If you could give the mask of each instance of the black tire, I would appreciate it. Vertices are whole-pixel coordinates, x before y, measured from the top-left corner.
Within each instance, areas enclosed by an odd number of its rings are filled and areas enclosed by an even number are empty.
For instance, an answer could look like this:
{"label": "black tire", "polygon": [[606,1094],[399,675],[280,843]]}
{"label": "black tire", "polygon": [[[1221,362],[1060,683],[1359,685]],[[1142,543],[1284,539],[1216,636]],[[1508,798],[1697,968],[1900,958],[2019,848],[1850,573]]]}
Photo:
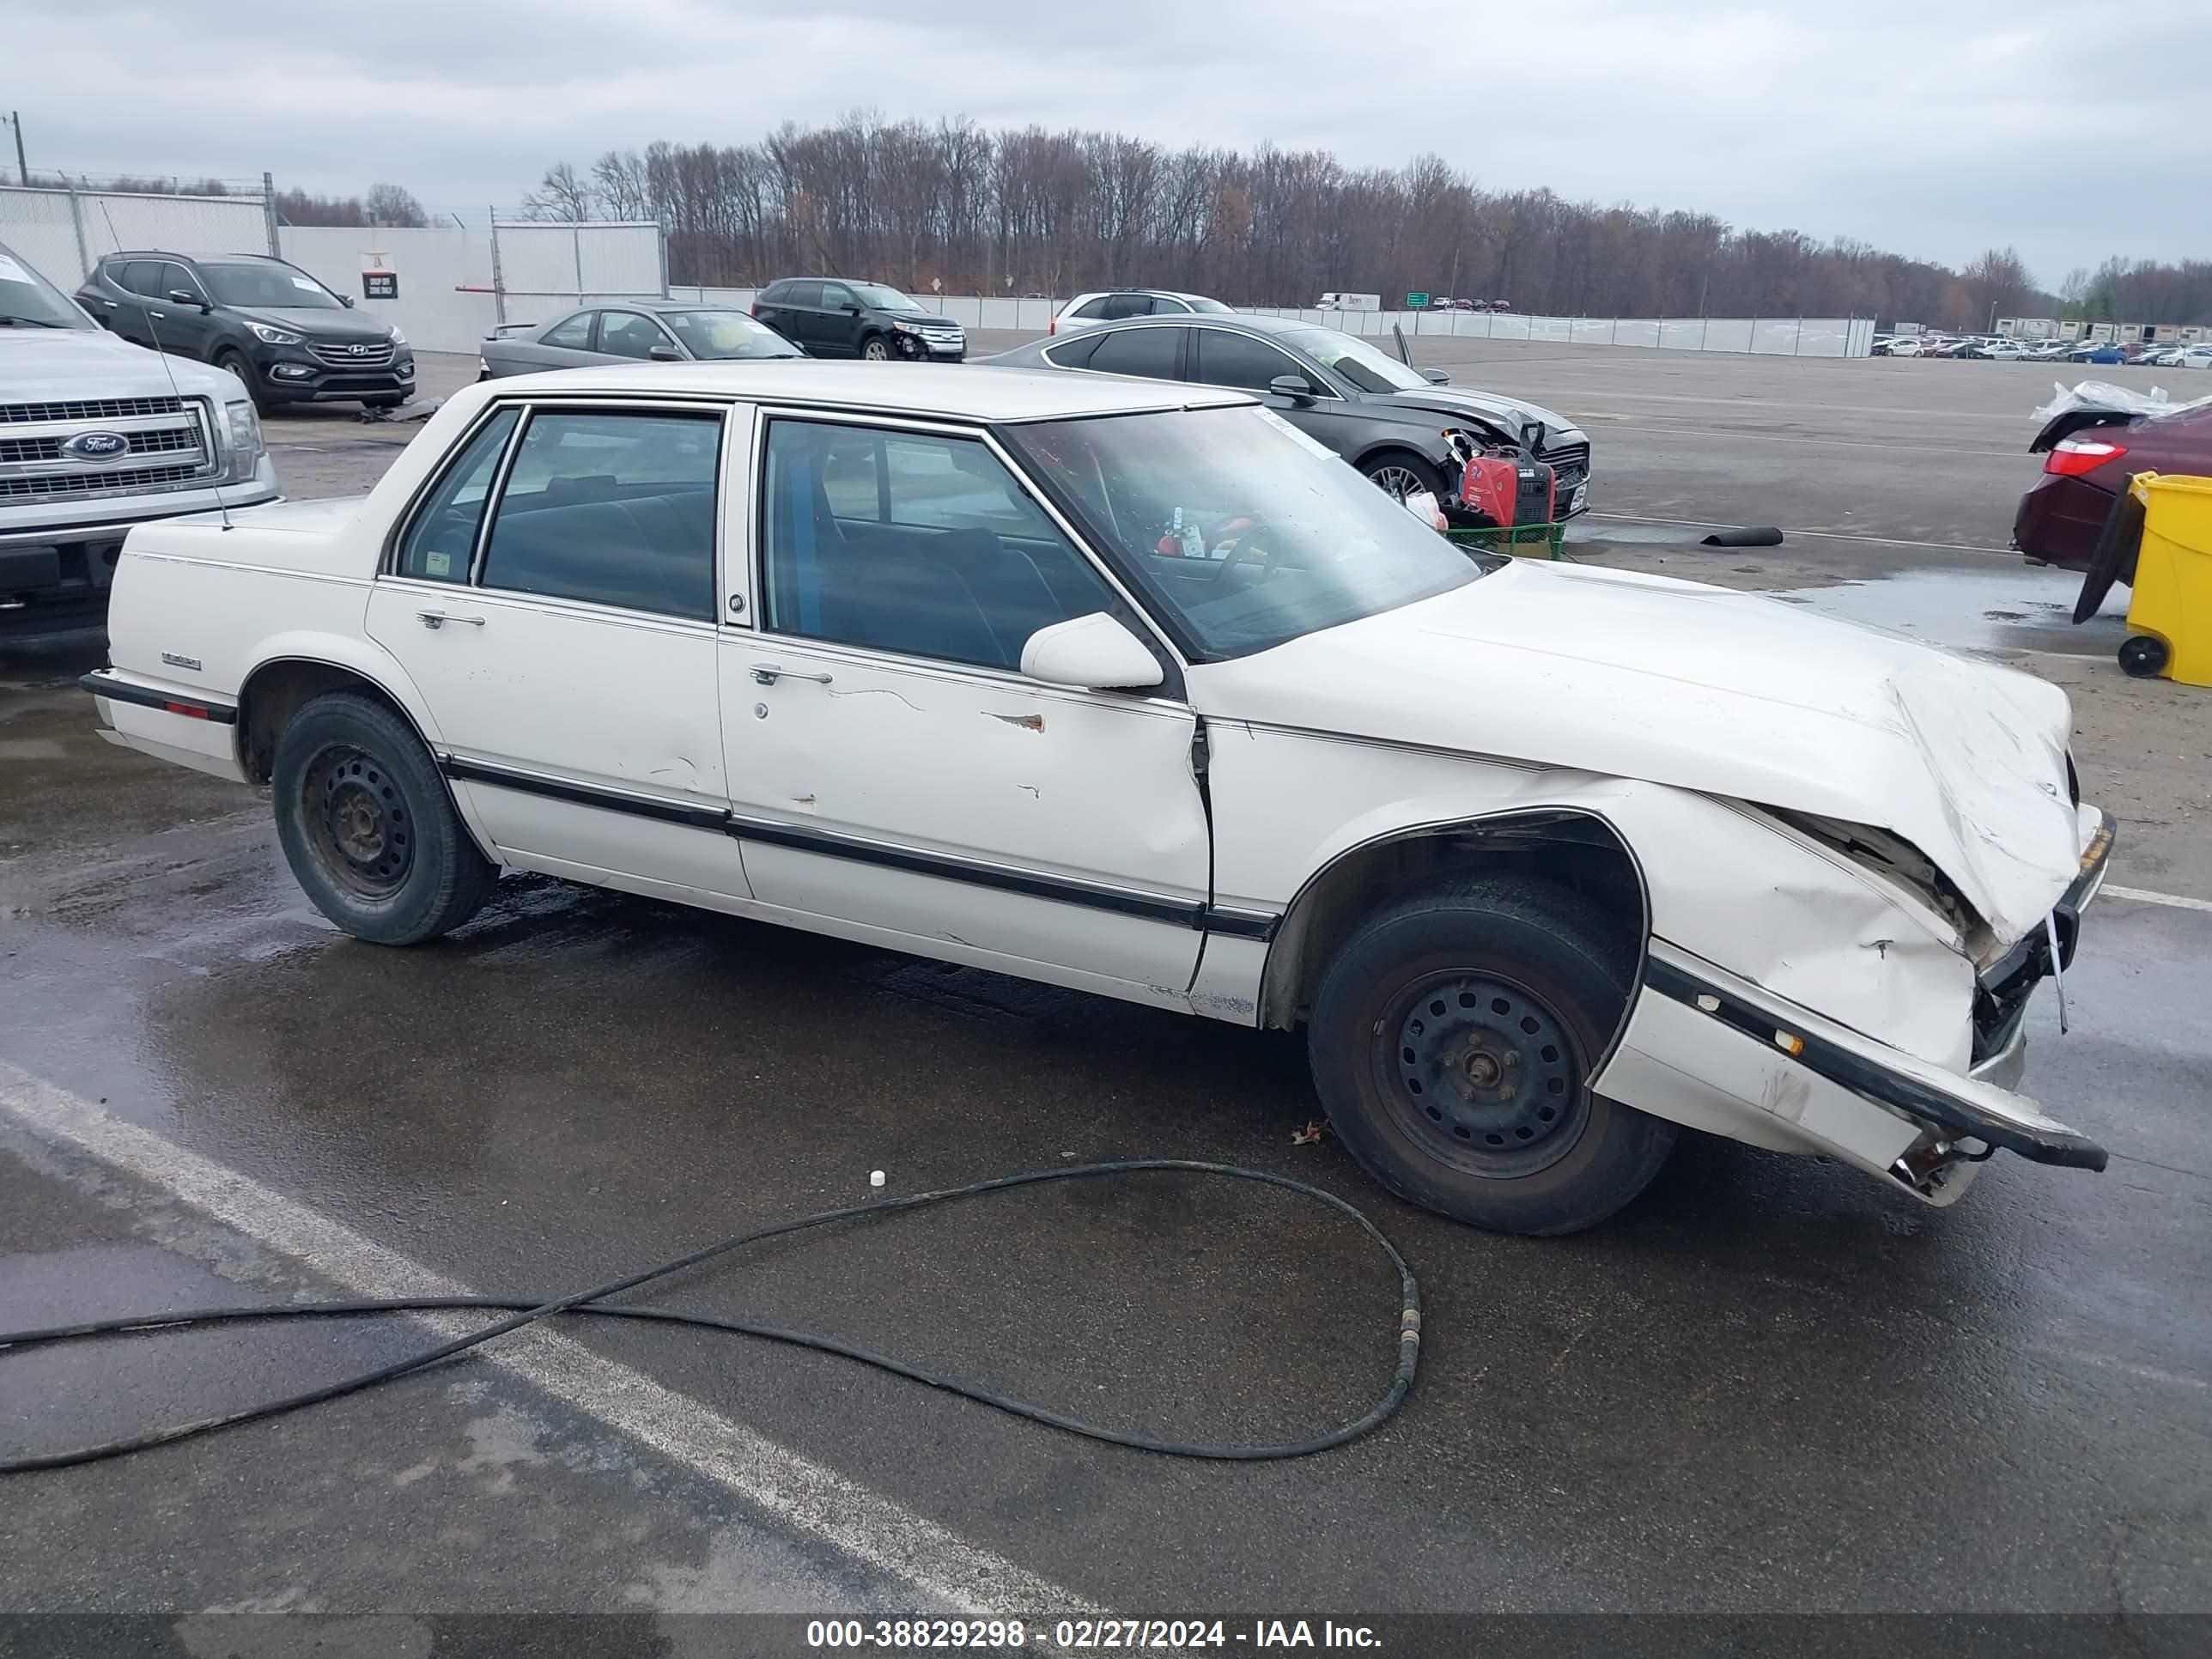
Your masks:
{"label": "black tire", "polygon": [[276,823],[287,860],[303,890],[330,921],[355,937],[382,945],[410,945],[440,936],[467,921],[483,905],[496,882],[498,866],[480,853],[461,821],[432,758],[407,722],[385,703],[361,693],[337,691],[315,697],[300,709],[277,739],[272,770]]}
{"label": "black tire", "polygon": [[2164,639],[2154,635],[2140,635],[2130,636],[2118,649],[2118,660],[2125,673],[2131,678],[2155,678],[2163,674],[2170,660],[2170,647]]}
{"label": "black tire", "polygon": [[1356,1161],[1404,1199],[1470,1224],[1538,1237],[1574,1232],[1601,1222],[1633,1199],[1656,1175],[1676,1139],[1676,1125],[1593,1094],[1587,1085],[1614,1036],[1634,983],[1635,951],[1586,900],[1549,882],[1484,877],[1431,890],[1374,915],[1341,946],[1322,978],[1313,1004],[1308,1048],[1315,1082],[1333,1127]]}
{"label": "black tire", "polygon": [[1445,495],[1441,477],[1436,468],[1418,454],[1407,450],[1387,450],[1368,458],[1360,464],[1363,473],[1385,492],[1401,501],[1417,490],[1427,490],[1442,504]]}
{"label": "black tire", "polygon": [[272,405],[267,389],[246,354],[234,347],[217,351],[212,361],[214,367],[229,373],[241,382],[258,412],[268,413]]}
{"label": "black tire", "polygon": [[858,354],[863,360],[873,362],[887,362],[894,360],[895,352],[887,337],[879,333],[868,335],[860,343]]}

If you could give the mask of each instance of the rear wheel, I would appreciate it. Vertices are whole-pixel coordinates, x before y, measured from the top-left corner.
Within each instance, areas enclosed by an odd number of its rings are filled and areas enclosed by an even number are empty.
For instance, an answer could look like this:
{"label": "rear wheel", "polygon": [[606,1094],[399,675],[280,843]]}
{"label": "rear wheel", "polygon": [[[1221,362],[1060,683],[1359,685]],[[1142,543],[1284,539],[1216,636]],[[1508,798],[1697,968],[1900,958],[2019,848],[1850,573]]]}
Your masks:
{"label": "rear wheel", "polygon": [[386,704],[356,692],[331,692],[307,702],[286,727],[276,745],[271,775],[280,842],[295,877],[315,905],[341,929],[370,942],[396,945],[419,943],[458,927],[479,908],[496,882],[497,866],[477,850],[428,753],[406,722]]}
{"label": "rear wheel", "polygon": [[1547,1236],[1579,1231],[1605,1218],[1637,1195],[1657,1171],[1675,1139],[1675,1125],[1595,1095],[1589,1085],[1624,1013],[1634,979],[1634,952],[1587,901],[1546,882],[1486,877],[1422,895],[1374,916],[1339,950],[1316,989],[1308,1040],[1313,1077],[1333,1126],[1357,1161],[1399,1195],[1464,1222],[1512,1232]]}

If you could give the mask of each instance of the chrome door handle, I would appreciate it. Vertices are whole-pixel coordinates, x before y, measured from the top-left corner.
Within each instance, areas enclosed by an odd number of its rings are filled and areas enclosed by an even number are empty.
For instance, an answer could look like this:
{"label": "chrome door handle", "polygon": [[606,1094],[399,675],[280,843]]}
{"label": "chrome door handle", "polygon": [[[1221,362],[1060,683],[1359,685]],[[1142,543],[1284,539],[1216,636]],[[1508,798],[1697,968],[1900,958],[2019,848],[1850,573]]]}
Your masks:
{"label": "chrome door handle", "polygon": [[149,307],[149,315],[156,319],[166,319],[167,313],[164,312],[151,310]]}
{"label": "chrome door handle", "polygon": [[756,683],[764,686],[775,685],[781,678],[804,680],[827,685],[832,684],[832,677],[827,673],[807,673],[787,670],[774,665],[756,664],[751,665],[750,672]]}
{"label": "chrome door handle", "polygon": [[441,611],[425,610],[417,612],[419,618],[426,628],[435,631],[448,623],[464,623],[482,628],[485,620],[480,617],[450,615]]}

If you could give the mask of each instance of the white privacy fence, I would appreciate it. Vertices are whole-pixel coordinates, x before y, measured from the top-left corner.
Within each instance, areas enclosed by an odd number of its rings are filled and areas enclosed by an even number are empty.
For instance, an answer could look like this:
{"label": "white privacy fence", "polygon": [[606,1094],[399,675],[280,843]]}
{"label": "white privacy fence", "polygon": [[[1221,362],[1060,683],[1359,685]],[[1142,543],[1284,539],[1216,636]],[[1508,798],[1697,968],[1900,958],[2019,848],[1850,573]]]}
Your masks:
{"label": "white privacy fence", "polygon": [[[1800,318],[1589,319],[1527,316],[1519,313],[1425,311],[1361,312],[1240,307],[1247,313],[1291,319],[1364,336],[1390,337],[1395,325],[1412,338],[1440,336],[1544,343],[1827,357],[1868,356],[1875,331],[1872,319]],[[1052,300],[923,295],[916,300],[970,329],[1044,332],[1061,302]],[[744,307],[752,303],[757,289],[680,286],[668,290],[677,297]]]}
{"label": "white privacy fence", "polygon": [[337,292],[353,296],[357,307],[395,322],[418,349],[470,352],[500,323],[545,323],[586,301],[661,295],[664,246],[659,226],[647,223],[495,223],[487,227],[410,228],[283,227],[283,253]]}
{"label": "white privacy fence", "polygon": [[1779,318],[1604,319],[1532,316],[1512,313],[1445,312],[1350,312],[1245,307],[1252,313],[1292,319],[1363,335],[1389,335],[1395,324],[1410,337],[1437,335],[1539,343],[1643,347],[1651,349],[1832,357],[1869,356],[1875,325],[1870,318]]}
{"label": "white privacy fence", "polygon": [[274,252],[273,223],[265,198],[258,195],[209,196],[156,194],[69,187],[0,186],[0,241],[64,292],[73,292],[99,259],[121,249],[157,249],[196,256],[229,252]]}

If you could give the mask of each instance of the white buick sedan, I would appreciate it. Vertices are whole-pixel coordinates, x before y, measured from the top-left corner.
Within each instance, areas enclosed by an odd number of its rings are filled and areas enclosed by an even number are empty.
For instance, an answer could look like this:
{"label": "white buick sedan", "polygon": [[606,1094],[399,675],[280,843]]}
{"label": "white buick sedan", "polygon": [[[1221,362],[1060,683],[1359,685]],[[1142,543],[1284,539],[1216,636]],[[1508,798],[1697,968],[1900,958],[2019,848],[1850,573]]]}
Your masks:
{"label": "white buick sedan", "polygon": [[134,529],[114,579],[111,666],[86,679],[117,741],[272,792],[280,842],[298,882],[338,927],[380,945],[417,945],[464,924],[512,866],[1249,1025],[1305,1029],[1316,1090],[1346,1148],[1396,1193],[1468,1223],[1540,1235],[1588,1227],[1639,1192],[1685,1127],[1847,1164],[1921,1201],[1948,1204],[1993,1151],[2096,1170],[2106,1153],[2015,1092],[2030,993],[2072,955],[2079,914],[2104,878],[2111,821],[2077,798],[2066,697],[2045,683],[1750,596],[1621,572],[1469,556],[1245,396],[1194,386],[974,368],[758,363],[577,371],[476,386],[448,401],[367,498],[269,507]]}

